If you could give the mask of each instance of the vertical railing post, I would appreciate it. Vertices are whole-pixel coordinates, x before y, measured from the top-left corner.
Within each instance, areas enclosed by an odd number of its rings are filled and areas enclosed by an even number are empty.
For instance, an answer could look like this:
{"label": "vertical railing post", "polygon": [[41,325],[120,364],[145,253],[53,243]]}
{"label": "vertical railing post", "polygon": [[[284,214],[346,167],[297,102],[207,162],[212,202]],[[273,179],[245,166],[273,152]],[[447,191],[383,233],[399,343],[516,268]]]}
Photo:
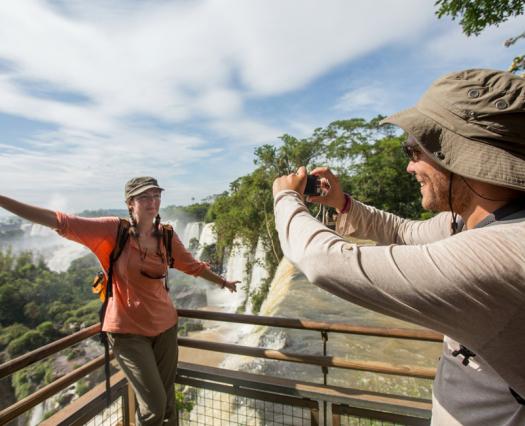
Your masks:
{"label": "vertical railing post", "polygon": [[[328,333],[326,330],[322,331],[321,330],[321,335],[323,342],[323,356],[327,356],[327,349]],[[327,401],[323,399],[323,420],[324,426],[328,425],[327,424]],[[327,386],[328,367],[324,366],[322,366],[323,378],[323,384]]]}
{"label": "vertical railing post", "polygon": [[310,409],[310,416],[311,426],[319,426],[319,411],[318,407],[316,407]]}
{"label": "vertical railing post", "polygon": [[127,414],[128,422],[129,426],[136,426],[136,399],[135,394],[132,387],[130,383],[128,381],[127,390]]}

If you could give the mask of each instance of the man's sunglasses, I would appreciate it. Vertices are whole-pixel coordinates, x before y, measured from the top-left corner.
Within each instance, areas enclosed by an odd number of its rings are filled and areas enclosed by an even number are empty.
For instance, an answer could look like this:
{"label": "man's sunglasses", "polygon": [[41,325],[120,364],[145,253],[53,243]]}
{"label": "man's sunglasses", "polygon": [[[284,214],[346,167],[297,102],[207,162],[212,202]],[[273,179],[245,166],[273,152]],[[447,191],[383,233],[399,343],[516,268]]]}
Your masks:
{"label": "man's sunglasses", "polygon": [[418,145],[413,143],[405,142],[402,146],[403,151],[404,153],[410,161],[419,161],[421,157],[422,152]]}

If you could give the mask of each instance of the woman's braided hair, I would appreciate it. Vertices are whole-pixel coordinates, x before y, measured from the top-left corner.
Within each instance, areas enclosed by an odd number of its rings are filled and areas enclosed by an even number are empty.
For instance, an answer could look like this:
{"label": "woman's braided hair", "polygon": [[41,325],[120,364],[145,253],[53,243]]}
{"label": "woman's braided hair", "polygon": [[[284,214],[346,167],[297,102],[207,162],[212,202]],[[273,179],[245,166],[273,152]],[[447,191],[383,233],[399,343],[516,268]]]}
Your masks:
{"label": "woman's braided hair", "polygon": [[[156,218],[155,218],[153,234],[157,240],[157,253],[160,257],[162,254],[161,246],[163,235],[163,227],[161,223],[161,219],[160,214],[157,214]],[[134,218],[133,213],[131,207],[128,207],[128,211],[130,219],[130,223],[129,234],[134,238],[138,239],[139,235],[136,219]]]}
{"label": "woman's braided hair", "polygon": [[138,238],[139,234],[137,227],[137,223],[133,215],[131,207],[128,207],[128,211],[130,219],[130,226],[129,231],[128,231],[131,236],[135,238]]}

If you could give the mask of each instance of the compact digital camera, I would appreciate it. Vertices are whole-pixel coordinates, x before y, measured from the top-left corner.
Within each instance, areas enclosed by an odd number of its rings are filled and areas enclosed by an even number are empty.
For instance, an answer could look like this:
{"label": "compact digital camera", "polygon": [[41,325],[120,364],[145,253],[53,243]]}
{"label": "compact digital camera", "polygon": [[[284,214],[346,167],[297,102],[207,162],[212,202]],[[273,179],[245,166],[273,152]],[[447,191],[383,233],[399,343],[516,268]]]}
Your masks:
{"label": "compact digital camera", "polygon": [[321,195],[321,188],[320,179],[318,176],[312,175],[307,175],[307,183],[304,191],[304,195],[310,195],[317,196]]}

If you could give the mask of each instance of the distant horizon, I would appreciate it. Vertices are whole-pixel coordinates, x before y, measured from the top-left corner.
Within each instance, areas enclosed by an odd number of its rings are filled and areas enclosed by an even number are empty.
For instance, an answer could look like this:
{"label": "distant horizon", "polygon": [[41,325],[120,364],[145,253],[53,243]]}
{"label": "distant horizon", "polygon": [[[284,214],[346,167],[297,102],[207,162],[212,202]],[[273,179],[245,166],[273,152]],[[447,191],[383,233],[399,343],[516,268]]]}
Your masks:
{"label": "distant horizon", "polygon": [[259,0],[244,2],[204,0],[197,2],[154,0],[140,3],[130,0],[100,1],[30,0],[0,3],[0,180],[7,183],[1,193],[27,203],[73,213],[100,206],[120,206],[125,181],[134,176],[153,175],[166,190],[164,204],[185,205],[228,190],[230,182],[254,170],[254,149],[264,144],[280,145],[279,136],[286,133],[303,139],[334,120],[388,115],[414,105],[427,86],[442,74],[468,68],[507,69],[514,57],[521,53],[523,42],[506,49],[504,41],[523,32],[523,15],[483,31],[479,37],[465,37],[457,20],[436,18],[434,0],[367,1]]}

